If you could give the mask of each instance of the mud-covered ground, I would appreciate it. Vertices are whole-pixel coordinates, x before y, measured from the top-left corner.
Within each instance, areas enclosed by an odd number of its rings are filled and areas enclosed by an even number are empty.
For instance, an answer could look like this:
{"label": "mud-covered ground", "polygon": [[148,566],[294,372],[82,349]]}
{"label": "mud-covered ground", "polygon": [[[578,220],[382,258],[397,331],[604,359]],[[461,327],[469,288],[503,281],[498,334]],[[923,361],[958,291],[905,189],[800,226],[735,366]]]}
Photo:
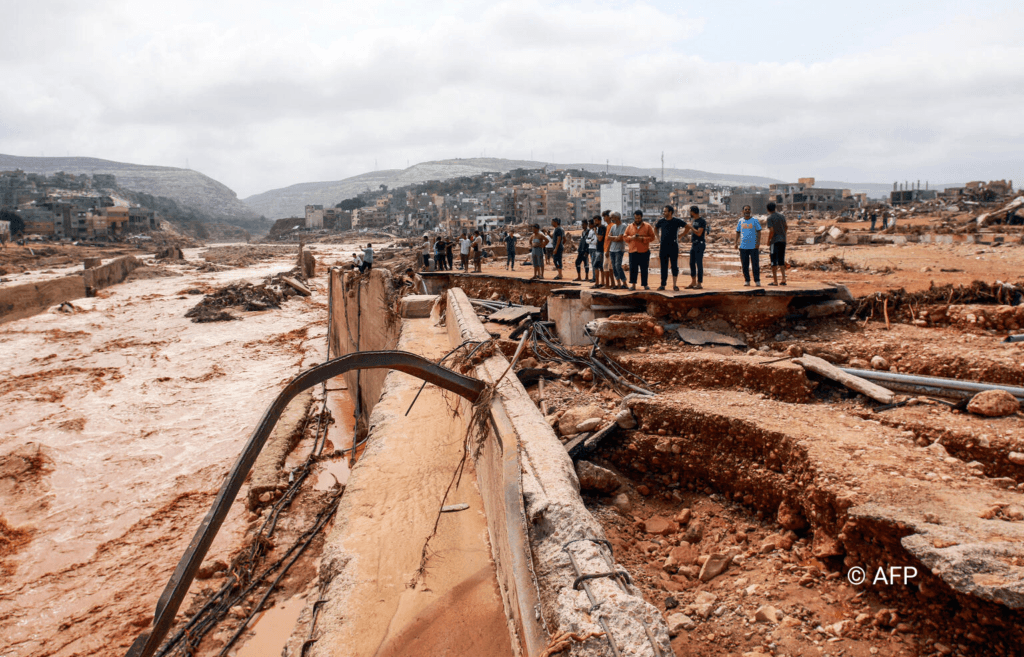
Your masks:
{"label": "mud-covered ground", "polygon": [[[295,253],[283,253],[248,266],[200,272],[201,249],[186,249],[183,262],[165,261],[147,269],[160,272],[102,290],[96,297],[76,300],[72,312],[51,311],[0,326],[0,570],[0,655],[121,655],[150,620],[158,596],[210,504],[227,471],[271,399],[302,368],[323,359],[326,340],[326,285],[322,267],[309,284],[313,297],[290,296],[278,309],[236,313],[237,321],[196,324],[184,316],[205,293],[241,280],[260,284],[267,276],[294,268]],[[252,519],[241,498],[233,508],[210,553],[210,560],[230,561]],[[320,247],[318,259],[333,247]]]}

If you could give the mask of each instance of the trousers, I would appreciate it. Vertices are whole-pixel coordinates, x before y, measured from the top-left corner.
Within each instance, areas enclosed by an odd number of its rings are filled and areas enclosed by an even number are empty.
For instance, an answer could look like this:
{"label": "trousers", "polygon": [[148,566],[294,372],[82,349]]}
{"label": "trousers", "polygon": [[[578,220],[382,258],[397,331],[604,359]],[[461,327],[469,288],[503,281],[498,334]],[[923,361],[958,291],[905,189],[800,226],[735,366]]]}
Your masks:
{"label": "trousers", "polygon": [[627,279],[622,264],[624,251],[610,251],[609,255],[611,259],[611,265],[614,278],[619,280],[625,283]]}
{"label": "trousers", "polygon": [[629,281],[631,285],[635,285],[637,281],[637,275],[639,272],[641,283],[644,287],[648,287],[648,279],[650,259],[650,251],[646,252],[633,252],[629,253],[629,270],[630,272]]}
{"label": "trousers", "polygon": [[575,263],[575,267],[578,274],[581,272],[581,263],[583,266],[583,270],[588,272],[589,276],[590,256],[589,250],[578,253]]}
{"label": "trousers", "polygon": [[755,248],[753,249],[740,249],[741,262],[743,274],[745,281],[749,283],[751,279],[750,274],[751,267],[753,271],[753,279],[755,283],[760,283],[759,249]]}
{"label": "trousers", "polygon": [[691,278],[695,278],[700,285],[703,280],[703,258],[706,246],[704,241],[691,243],[689,259],[689,265]]}
{"label": "trousers", "polygon": [[678,253],[679,255],[678,243],[671,243],[669,244],[662,244],[659,253],[661,276],[661,286],[664,287],[667,282],[668,274],[670,267],[673,277],[678,276]]}

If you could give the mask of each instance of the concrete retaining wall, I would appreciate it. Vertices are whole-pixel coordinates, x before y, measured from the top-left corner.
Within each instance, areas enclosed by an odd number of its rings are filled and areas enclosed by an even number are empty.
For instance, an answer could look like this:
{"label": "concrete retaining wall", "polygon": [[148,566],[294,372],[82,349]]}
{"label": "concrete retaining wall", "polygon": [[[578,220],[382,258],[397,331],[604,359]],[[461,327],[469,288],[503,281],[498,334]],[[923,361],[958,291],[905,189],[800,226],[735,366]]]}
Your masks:
{"label": "concrete retaining wall", "polygon": [[[360,275],[354,272],[332,269],[330,273],[330,290],[332,318],[329,340],[331,357],[358,351],[392,350],[397,347],[401,330],[401,319],[391,303],[392,277],[387,269],[372,269],[368,275]],[[350,391],[358,390],[361,415],[367,417],[380,398],[389,370],[383,369],[348,372],[344,376]]]}
{"label": "concrete retaining wall", "polygon": [[124,256],[102,266],[86,270],[82,273],[52,280],[9,287],[0,288],[0,323],[30,317],[56,305],[91,295],[97,290],[122,282],[135,269],[142,263],[132,256]]}
{"label": "concrete retaining wall", "polygon": [[[569,557],[570,551],[584,575],[611,571],[608,549],[588,539],[605,540],[604,530],[585,507],[579,492],[579,483],[570,457],[516,376],[511,373],[503,377],[510,363],[497,351],[476,368],[476,377],[491,383],[498,381],[496,400],[514,438],[506,437],[502,453],[508,455],[517,438],[520,476],[521,494],[522,508],[532,564],[531,576],[536,578],[545,630],[552,636],[571,631],[580,635],[605,631],[598,621],[602,618],[610,630],[620,654],[653,657],[672,654],[666,624],[657,609],[645,601],[639,591],[608,578],[590,579],[590,587],[601,606],[592,610],[586,592],[572,588],[576,575]],[[449,289],[446,300],[447,328],[453,347],[466,340],[488,339],[487,333],[462,289]],[[575,656],[613,655],[607,638],[593,638],[581,643],[572,642],[567,654]],[[515,529],[517,513],[506,503],[504,520],[511,533]],[[508,560],[496,546],[494,556],[500,574]],[[495,493],[483,491],[490,484],[483,475],[479,478],[485,501]],[[500,517],[499,512],[488,508],[488,521]],[[508,474],[504,482],[506,498],[510,496]],[[479,474],[487,469],[477,456]],[[492,530],[492,544],[502,538]],[[510,550],[515,550],[514,541],[510,541]]]}

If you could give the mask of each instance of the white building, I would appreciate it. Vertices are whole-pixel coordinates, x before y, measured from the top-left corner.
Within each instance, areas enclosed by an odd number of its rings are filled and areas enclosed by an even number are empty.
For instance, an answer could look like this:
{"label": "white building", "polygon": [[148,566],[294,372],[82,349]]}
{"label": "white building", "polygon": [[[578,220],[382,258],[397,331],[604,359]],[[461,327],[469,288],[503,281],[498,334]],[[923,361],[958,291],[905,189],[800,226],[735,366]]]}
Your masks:
{"label": "white building", "polygon": [[308,229],[323,229],[324,213],[324,209],[322,205],[305,205],[305,227]]}
{"label": "white building", "polygon": [[567,192],[569,198],[576,198],[580,197],[585,189],[586,179],[581,177],[566,176],[563,182],[563,190]]}
{"label": "white building", "polygon": [[600,189],[601,213],[607,210],[620,213],[624,221],[630,220],[634,211],[641,210],[641,187],[639,183],[625,184],[621,182],[615,182],[601,185]]}

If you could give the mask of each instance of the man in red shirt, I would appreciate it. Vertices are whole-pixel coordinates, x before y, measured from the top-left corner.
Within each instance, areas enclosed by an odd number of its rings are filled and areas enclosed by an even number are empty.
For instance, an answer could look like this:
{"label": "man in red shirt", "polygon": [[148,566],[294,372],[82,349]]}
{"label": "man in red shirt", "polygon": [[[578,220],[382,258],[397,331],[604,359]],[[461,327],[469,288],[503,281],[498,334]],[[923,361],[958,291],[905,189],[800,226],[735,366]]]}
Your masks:
{"label": "man in red shirt", "polygon": [[624,239],[629,251],[630,290],[636,290],[637,274],[639,270],[641,283],[644,290],[649,290],[648,281],[650,254],[649,245],[655,238],[655,232],[652,226],[643,220],[643,212],[638,210],[634,212],[634,221],[626,228]]}

